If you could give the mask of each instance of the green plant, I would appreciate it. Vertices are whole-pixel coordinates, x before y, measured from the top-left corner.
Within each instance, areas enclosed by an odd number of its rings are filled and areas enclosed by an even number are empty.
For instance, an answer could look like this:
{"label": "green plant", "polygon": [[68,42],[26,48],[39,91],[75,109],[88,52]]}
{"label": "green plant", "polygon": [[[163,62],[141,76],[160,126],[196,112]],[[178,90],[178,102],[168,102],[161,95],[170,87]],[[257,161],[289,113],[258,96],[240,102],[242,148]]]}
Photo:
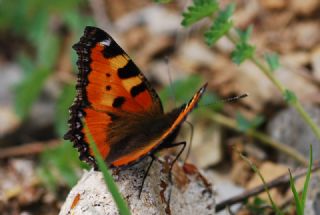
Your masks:
{"label": "green plant", "polygon": [[268,208],[266,207],[265,207],[268,203],[262,199],[258,197],[254,197],[253,201],[251,202],[248,201],[244,202],[244,203],[251,213],[256,214],[267,214],[267,212]]}
{"label": "green plant", "polygon": [[[294,179],[291,173],[290,169],[289,168],[290,180],[290,187],[293,194],[296,206],[296,211],[298,215],[304,215],[305,202],[306,200],[308,189],[309,183],[311,178],[311,174],[313,165],[313,158],[312,145],[310,145],[310,149],[309,162],[308,169],[302,192],[301,197],[299,195],[297,191],[294,183]],[[270,202],[272,207],[276,213],[277,214],[283,214],[283,213],[272,200],[268,187],[266,186],[266,182],[263,176],[259,170],[250,160],[240,153],[241,158],[247,162],[248,164],[258,176],[259,176],[265,187],[265,191],[267,192],[268,196]]]}
{"label": "green plant", "polygon": [[290,185],[292,192],[293,193],[296,206],[296,211],[298,215],[302,215],[304,214],[305,202],[306,200],[309,183],[311,176],[312,169],[313,163],[313,158],[312,145],[310,145],[310,150],[308,170],[307,172],[301,197],[299,195],[296,189],[292,175],[290,170],[289,168],[290,180]]}
{"label": "green plant", "polygon": [[311,128],[318,139],[320,140],[320,129],[304,109],[294,93],[288,89],[285,88],[280,81],[275,78],[274,74],[274,70],[279,67],[279,61],[277,55],[266,55],[266,62],[262,62],[256,55],[254,46],[249,43],[249,39],[252,31],[252,26],[243,31],[233,28],[233,24],[231,20],[232,13],[234,9],[234,4],[229,5],[223,10],[221,10],[216,0],[194,0],[192,5],[183,13],[183,19],[181,24],[185,27],[188,27],[197,22],[205,18],[213,19],[213,23],[209,30],[204,33],[205,41],[210,45],[214,45],[222,36],[226,36],[235,46],[235,48],[231,55],[232,60],[237,64],[240,64],[246,60],[249,60],[253,63],[267,76],[283,95],[284,98],[287,103],[295,108],[302,118]]}
{"label": "green plant", "polygon": [[240,131],[245,132],[250,131],[248,130],[254,129],[261,125],[264,121],[264,117],[259,115],[254,118],[255,119],[249,120],[246,118],[240,113],[236,113],[236,117],[237,125]]}
{"label": "green plant", "polygon": [[[33,104],[38,98],[42,91],[47,79],[54,73],[58,61],[59,53],[64,45],[62,40],[65,39],[59,30],[53,28],[52,21],[58,21],[58,23],[76,36],[80,34],[85,26],[93,23],[92,19],[79,10],[87,3],[83,0],[79,1],[73,0],[68,1],[58,0],[53,2],[46,0],[42,1],[36,0],[25,1],[21,0],[12,1],[8,0],[4,0],[0,2],[0,12],[1,16],[0,23],[0,33],[10,32],[23,42],[21,42],[21,47],[30,47],[25,49],[22,48],[17,50],[18,57],[18,61],[24,72],[24,78],[17,86],[15,90],[16,94],[15,108],[19,116],[23,119],[27,117]],[[71,46],[70,53],[71,55]]]}
{"label": "green plant", "polygon": [[[85,10],[88,6],[86,0],[71,0],[66,1],[62,0],[52,1],[45,0],[41,1],[37,0],[18,0],[14,1],[4,0],[0,2],[0,31],[3,35],[8,33],[13,35],[20,45],[15,52],[17,57],[17,61],[23,71],[23,79],[17,85],[14,90],[16,95],[15,100],[15,110],[22,120],[28,118],[31,109],[33,105],[38,99],[42,92],[48,79],[56,75],[56,69],[60,62],[61,51],[65,50],[66,41],[73,41],[78,40],[86,25],[91,25],[94,23],[90,15],[86,14]],[[55,190],[59,183],[64,185],[73,186],[76,182],[78,178],[79,167],[85,167],[85,165],[79,161],[78,154],[69,142],[63,142],[55,149],[47,150],[40,155],[40,165],[38,171],[40,177],[50,189]],[[75,92],[74,83],[67,85],[61,80],[62,90],[55,101],[56,107],[55,120],[55,129],[59,137],[62,137],[67,129],[67,121],[69,117],[68,110],[73,101]],[[74,66],[76,61],[76,56],[71,48],[72,42],[67,47],[67,51],[70,55]]]}
{"label": "green plant", "polygon": [[76,151],[70,143],[65,141],[56,148],[47,150],[43,152],[40,156],[40,164],[37,170],[39,176],[42,182],[52,191],[56,191],[58,186],[62,184],[71,187],[75,185],[78,179],[79,175],[79,167],[89,169],[88,165],[80,161],[78,157],[78,153]]}
{"label": "green plant", "polygon": [[248,164],[257,175],[258,175],[262,182],[264,186],[264,188],[268,196],[268,198],[270,202],[273,209],[277,215],[283,215],[283,213],[274,202],[270,194],[269,189],[266,184],[266,182],[263,176],[257,167],[246,157],[240,153],[241,158],[248,163]]}

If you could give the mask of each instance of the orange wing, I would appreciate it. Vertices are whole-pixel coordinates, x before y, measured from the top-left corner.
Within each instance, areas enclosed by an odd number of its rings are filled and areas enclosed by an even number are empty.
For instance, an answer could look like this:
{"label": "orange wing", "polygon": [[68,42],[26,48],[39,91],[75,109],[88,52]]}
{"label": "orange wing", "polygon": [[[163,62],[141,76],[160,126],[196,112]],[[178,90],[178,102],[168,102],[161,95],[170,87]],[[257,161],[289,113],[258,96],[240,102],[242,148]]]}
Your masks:
{"label": "orange wing", "polygon": [[76,87],[77,91],[77,95],[73,104],[70,109],[69,129],[64,138],[74,142],[74,146],[77,147],[80,153],[80,159],[95,165],[95,161],[82,125],[82,119],[85,119],[90,132],[100,152],[105,159],[109,156],[111,142],[110,144],[108,137],[109,126],[112,122],[112,117],[114,113],[122,112],[129,113],[143,113],[150,112],[163,114],[163,110],[161,102],[158,96],[149,83],[133,62],[115,41],[105,32],[99,28],[91,27],[86,27],[84,33],[79,42],[72,47],[77,51],[78,57],[77,63],[79,71],[77,83]]}

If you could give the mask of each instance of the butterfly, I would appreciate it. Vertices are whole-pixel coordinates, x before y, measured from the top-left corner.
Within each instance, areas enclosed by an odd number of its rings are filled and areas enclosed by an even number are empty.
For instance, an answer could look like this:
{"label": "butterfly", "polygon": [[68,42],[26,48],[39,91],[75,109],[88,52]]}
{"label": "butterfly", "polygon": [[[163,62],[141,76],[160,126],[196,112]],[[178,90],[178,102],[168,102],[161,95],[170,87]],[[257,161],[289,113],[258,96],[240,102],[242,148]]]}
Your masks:
{"label": "butterfly", "polygon": [[69,131],[65,134],[64,139],[72,141],[74,145],[78,150],[80,155],[80,159],[96,167],[96,161],[83,124],[84,121],[100,153],[109,167],[121,167],[133,164],[160,149],[173,146],[173,142],[182,124],[185,120],[187,116],[196,106],[205,91],[207,84],[203,85],[194,95],[189,102],[178,107],[167,113],[164,112],[160,99],[156,92],[148,81],[135,64],[119,45],[114,41],[112,37],[102,30],[95,27],[87,26],[79,42],[74,45],[73,49],[77,52],[78,58],[77,64],[79,72],[76,87],[76,96],[72,105],[69,110],[70,114],[69,122]]}

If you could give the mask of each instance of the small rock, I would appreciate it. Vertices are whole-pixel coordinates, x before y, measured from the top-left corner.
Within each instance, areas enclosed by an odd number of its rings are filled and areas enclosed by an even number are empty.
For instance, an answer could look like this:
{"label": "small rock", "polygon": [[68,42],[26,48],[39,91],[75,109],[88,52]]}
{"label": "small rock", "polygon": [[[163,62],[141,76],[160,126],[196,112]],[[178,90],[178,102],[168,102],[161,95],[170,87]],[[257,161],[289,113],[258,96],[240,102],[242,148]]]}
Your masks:
{"label": "small rock", "polygon": [[198,166],[202,168],[207,168],[220,162],[223,156],[222,151],[222,138],[221,127],[218,125],[214,125],[210,126],[204,123],[198,123],[194,125],[194,131],[193,142],[191,151],[190,155],[190,159]]}
{"label": "small rock", "polygon": [[[210,180],[215,182],[215,189],[217,204],[221,201],[223,201],[232,197],[240,194],[244,192],[245,190],[242,186],[238,186],[232,182],[229,177],[225,176],[214,171],[208,171],[207,174]],[[236,204],[230,207],[232,208],[229,209],[235,213],[241,206],[241,202],[240,204]],[[220,211],[216,214],[219,215],[227,215],[229,214],[227,210],[228,209]]]}
{"label": "small rock", "polygon": [[276,9],[277,10],[286,8],[288,4],[287,5],[287,0],[261,0],[260,2],[264,8],[265,7],[267,9],[274,10]]}
{"label": "small rock", "polygon": [[[145,159],[140,162],[132,166],[118,172],[114,171],[113,173],[115,180],[122,195],[128,203],[130,210],[133,215],[156,214],[168,214],[169,209],[172,215],[179,214],[215,214],[215,198],[212,187],[193,165],[186,164],[182,167],[175,165],[173,177],[173,186],[168,181],[168,161],[161,162],[155,161],[152,166],[147,177],[141,195],[141,199],[138,198],[138,194],[146,168],[151,159]],[[70,192],[60,212],[60,215],[73,214],[111,214],[119,214],[113,199],[104,182],[103,177],[101,172],[94,171],[84,172],[84,174],[76,186]],[[170,208],[168,208],[167,201],[168,189],[172,188],[170,204]]]}
{"label": "small rock", "polygon": [[0,129],[0,137],[1,137],[13,131],[20,125],[21,121],[19,117],[17,115],[12,108],[0,106],[0,122],[1,120]]}
{"label": "small rock", "polygon": [[[315,136],[310,127],[302,120],[300,115],[293,108],[289,108],[282,111],[275,116],[270,122],[267,127],[268,132],[271,136],[273,138],[284,144],[285,144],[295,149],[301,153],[308,161],[309,155],[309,144],[312,144],[313,148],[313,157],[317,159],[320,155],[320,145],[319,141]],[[313,106],[309,105],[304,107],[307,112],[319,127],[320,125],[320,108]],[[286,155],[279,152],[278,158],[280,162],[292,166],[297,166],[296,162]]]}
{"label": "small rock", "polygon": [[317,172],[312,173],[310,182],[307,195],[305,210],[305,214],[310,215],[316,215],[320,214],[320,182],[319,184],[320,179],[320,175],[319,171]]}
{"label": "small rock", "polygon": [[291,69],[297,68],[301,68],[308,64],[310,61],[310,53],[306,51],[298,51],[296,52],[292,52],[287,54],[283,54],[281,57],[281,64],[282,64],[286,67]]}
{"label": "small rock", "polygon": [[318,9],[319,5],[319,0],[291,0],[291,7],[293,11],[299,15],[302,15],[309,16]]}
{"label": "small rock", "polygon": [[312,51],[311,58],[311,64],[313,69],[313,73],[314,77],[318,80],[320,80],[320,46],[318,46]]}
{"label": "small rock", "polygon": [[320,40],[320,33],[319,26],[318,22],[312,22],[308,21],[310,22],[302,22],[298,24],[294,27],[294,34],[296,39],[296,43],[299,48],[307,49],[311,49],[312,48],[318,44]]}
{"label": "small rock", "polygon": [[0,67],[0,72],[1,76],[0,83],[1,88],[0,93],[0,105],[9,107],[13,107],[14,103],[14,98],[15,94],[13,90],[16,85],[22,80],[23,76],[23,72],[21,68],[18,65],[14,64],[1,64]]}
{"label": "small rock", "polygon": [[181,30],[184,28],[180,25],[181,21],[181,17],[178,13],[174,13],[162,6],[157,5],[153,5],[128,14],[128,15],[122,17],[115,22],[115,26],[120,32],[127,31],[131,28],[138,25],[145,24],[147,28],[151,34],[166,34],[164,35],[175,33],[180,29]]}
{"label": "small rock", "polygon": [[210,48],[203,43],[198,40],[189,40],[184,44],[182,44],[180,49],[179,49],[177,54],[181,59],[181,61],[186,63],[189,67],[190,65],[190,70],[191,70],[197,66],[200,65],[211,67],[215,64],[216,60],[215,54],[210,50]]}

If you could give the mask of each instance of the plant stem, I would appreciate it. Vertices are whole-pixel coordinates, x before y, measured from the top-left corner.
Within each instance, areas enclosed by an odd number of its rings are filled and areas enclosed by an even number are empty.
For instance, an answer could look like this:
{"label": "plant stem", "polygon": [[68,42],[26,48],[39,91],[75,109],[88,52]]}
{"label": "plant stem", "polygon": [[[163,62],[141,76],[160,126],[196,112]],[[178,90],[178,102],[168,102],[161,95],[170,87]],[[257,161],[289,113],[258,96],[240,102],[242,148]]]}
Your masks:
{"label": "plant stem", "polygon": [[[257,58],[257,57],[254,56],[248,59],[259,68],[269,79],[279,90],[282,94],[283,96],[286,90],[286,89],[279,80],[277,80],[270,69]],[[293,106],[300,115],[305,122],[310,126],[313,132],[316,136],[319,141],[320,139],[320,130],[318,126],[315,123],[310,116],[305,110],[298,99],[289,104]],[[235,45],[236,45],[238,40],[234,34],[230,30],[226,35],[227,38]]]}
{"label": "plant stem", "polygon": [[296,102],[292,104],[304,120],[311,128],[316,135],[319,140],[320,140],[320,130],[319,128],[315,123],[310,116],[305,110],[302,106],[300,102],[297,99]]}
{"label": "plant stem", "polygon": [[268,196],[268,198],[271,203],[272,207],[276,213],[278,215],[284,215],[284,214],[278,207],[274,202],[271,196],[269,189],[265,180],[262,174],[258,168],[246,157],[242,154],[240,153],[241,158],[246,162],[248,163],[248,164],[260,178],[263,184],[265,190]]}
{"label": "plant stem", "polygon": [[[245,132],[244,133],[255,138],[259,140],[264,144],[272,147],[286,154],[305,166],[309,165],[308,164],[308,161],[297,151],[295,149],[291,148],[288,146],[275,140],[268,136],[260,132],[253,130],[249,130]],[[228,117],[215,113],[206,113],[206,116],[210,116],[210,119],[222,125],[237,131],[241,132],[237,125],[236,121]]]}

